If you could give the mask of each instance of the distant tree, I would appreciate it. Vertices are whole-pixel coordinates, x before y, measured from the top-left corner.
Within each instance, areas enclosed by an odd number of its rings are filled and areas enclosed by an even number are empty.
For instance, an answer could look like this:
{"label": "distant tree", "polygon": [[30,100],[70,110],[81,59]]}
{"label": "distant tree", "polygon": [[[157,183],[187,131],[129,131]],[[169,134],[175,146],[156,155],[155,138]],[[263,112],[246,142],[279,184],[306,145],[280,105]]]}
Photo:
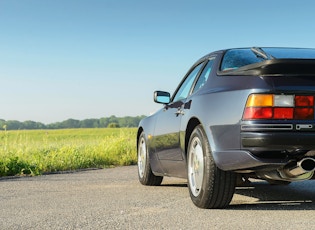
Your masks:
{"label": "distant tree", "polygon": [[0,119],[0,131],[5,125],[7,130],[30,129],[56,129],[79,128],[103,128],[110,127],[114,128],[123,127],[137,127],[141,119],[143,119],[145,116],[130,117],[132,116],[118,117],[113,115],[109,117],[105,117],[98,119],[88,119],[82,120],[68,119],[64,121],[60,122],[51,123],[46,125],[42,123],[29,120],[22,122],[14,120],[8,120]]}
{"label": "distant tree", "polygon": [[36,122],[37,129],[47,129],[46,125],[40,122]]}
{"label": "distant tree", "polygon": [[113,123],[119,123],[119,119],[115,116],[113,115],[109,117],[108,120],[108,124]]}
{"label": "distant tree", "polygon": [[6,127],[5,124],[6,126],[6,121],[2,119],[0,119],[0,131],[2,129],[6,129]]}
{"label": "distant tree", "polygon": [[80,122],[79,120],[71,119],[67,119],[69,120],[64,120],[66,121],[61,122],[61,126],[64,128],[80,128]]}
{"label": "distant tree", "polygon": [[99,122],[99,126],[100,128],[104,128],[108,126],[109,122],[109,118],[103,117],[104,118],[100,118]]}
{"label": "distant tree", "polygon": [[48,124],[46,127],[49,129],[61,129],[62,127],[61,122],[56,122],[54,123]]}
{"label": "distant tree", "polygon": [[133,121],[134,119],[132,117],[128,116],[126,117],[124,117],[119,119],[119,125],[122,127],[132,127],[133,125]]}
{"label": "distant tree", "polygon": [[29,120],[27,121],[22,122],[19,129],[44,129],[47,127],[42,123]]}
{"label": "distant tree", "polygon": [[99,126],[99,119],[87,119],[80,121],[80,128],[98,128]]}
{"label": "distant tree", "polygon": [[110,128],[119,128],[120,127],[118,123],[109,123],[107,127]]}
{"label": "distant tree", "polygon": [[16,120],[8,120],[10,121],[6,121],[6,126],[7,130],[18,130],[22,128],[23,127],[22,123]]}

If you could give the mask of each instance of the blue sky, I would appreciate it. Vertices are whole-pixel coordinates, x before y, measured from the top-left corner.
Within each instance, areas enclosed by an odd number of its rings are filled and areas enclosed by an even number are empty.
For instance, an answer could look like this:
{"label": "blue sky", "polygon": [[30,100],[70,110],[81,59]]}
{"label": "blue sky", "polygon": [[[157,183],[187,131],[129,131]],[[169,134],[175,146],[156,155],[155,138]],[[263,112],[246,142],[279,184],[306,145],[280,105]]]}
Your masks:
{"label": "blue sky", "polygon": [[79,119],[107,117],[112,115],[121,116],[148,115],[162,106],[153,103],[153,91],[158,89],[173,92],[186,72],[197,59],[210,52],[220,49],[236,47],[261,46],[276,46],[315,47],[315,26],[314,1],[271,0],[259,1],[246,0],[232,1],[225,0],[215,1],[197,0],[191,1],[177,0],[15,0],[0,0],[0,119],[25,121],[30,120],[49,123],[65,120],[69,118]]}

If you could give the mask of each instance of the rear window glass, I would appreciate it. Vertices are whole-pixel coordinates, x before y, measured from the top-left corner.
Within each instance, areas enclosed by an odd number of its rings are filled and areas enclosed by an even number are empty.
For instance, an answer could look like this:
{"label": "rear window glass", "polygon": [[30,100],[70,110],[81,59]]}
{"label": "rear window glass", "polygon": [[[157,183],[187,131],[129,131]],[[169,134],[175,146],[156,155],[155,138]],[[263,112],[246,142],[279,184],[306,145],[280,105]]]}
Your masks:
{"label": "rear window glass", "polygon": [[[243,49],[233,49],[226,51],[221,63],[221,71],[224,71],[233,69],[237,69],[243,66],[260,62],[266,60],[261,57],[257,57],[257,55],[249,48],[245,48]],[[261,48],[267,55],[273,58],[287,58],[308,59],[315,59],[315,49],[285,48]]]}
{"label": "rear window glass", "polygon": [[255,54],[249,49],[234,49],[232,50],[228,50],[225,54],[222,61],[221,66],[221,70],[227,70],[236,69],[243,66],[259,62],[262,60],[258,58],[257,58]]}

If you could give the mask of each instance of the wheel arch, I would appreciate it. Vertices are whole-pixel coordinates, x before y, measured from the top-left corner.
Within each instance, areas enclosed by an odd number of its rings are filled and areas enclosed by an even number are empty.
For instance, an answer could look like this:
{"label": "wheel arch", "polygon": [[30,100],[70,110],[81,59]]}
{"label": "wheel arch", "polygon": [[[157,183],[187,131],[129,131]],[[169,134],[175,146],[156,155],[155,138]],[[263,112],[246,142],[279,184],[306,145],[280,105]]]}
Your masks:
{"label": "wheel arch", "polygon": [[142,127],[139,127],[137,133],[137,150],[139,146],[138,147],[139,143],[139,138],[141,134],[144,130]]}
{"label": "wheel arch", "polygon": [[197,125],[201,124],[201,123],[198,118],[194,117],[190,119],[187,125],[185,135],[185,154],[187,157],[187,150],[189,141],[191,134]]}
{"label": "wheel arch", "polygon": [[191,119],[187,126],[186,140],[188,140],[186,150],[188,185],[190,195],[193,202],[197,207],[204,208],[223,208],[229,205],[232,199],[235,189],[235,183],[236,175],[234,172],[224,171],[218,168],[215,162],[208,139],[207,134],[201,122],[197,119]]}

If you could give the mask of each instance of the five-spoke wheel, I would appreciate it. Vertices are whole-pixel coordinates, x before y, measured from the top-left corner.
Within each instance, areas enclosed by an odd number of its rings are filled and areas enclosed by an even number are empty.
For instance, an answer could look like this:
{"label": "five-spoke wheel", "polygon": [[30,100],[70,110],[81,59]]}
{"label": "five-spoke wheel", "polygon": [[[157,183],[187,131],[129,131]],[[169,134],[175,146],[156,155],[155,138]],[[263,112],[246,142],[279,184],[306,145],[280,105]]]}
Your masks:
{"label": "five-spoke wheel", "polygon": [[138,177],[141,184],[146,185],[152,185],[150,186],[156,185],[160,185],[163,179],[163,177],[154,175],[151,168],[149,156],[148,147],[146,143],[146,137],[144,132],[142,132],[139,137],[138,142],[138,148],[137,152],[138,158]]}
{"label": "five-spoke wheel", "polygon": [[235,173],[231,172],[223,171],[216,166],[206,134],[202,126],[198,125],[193,131],[190,137],[188,145],[187,156],[188,187],[192,201],[197,206],[201,208],[223,208],[227,206],[232,199],[234,193],[236,177]]}

